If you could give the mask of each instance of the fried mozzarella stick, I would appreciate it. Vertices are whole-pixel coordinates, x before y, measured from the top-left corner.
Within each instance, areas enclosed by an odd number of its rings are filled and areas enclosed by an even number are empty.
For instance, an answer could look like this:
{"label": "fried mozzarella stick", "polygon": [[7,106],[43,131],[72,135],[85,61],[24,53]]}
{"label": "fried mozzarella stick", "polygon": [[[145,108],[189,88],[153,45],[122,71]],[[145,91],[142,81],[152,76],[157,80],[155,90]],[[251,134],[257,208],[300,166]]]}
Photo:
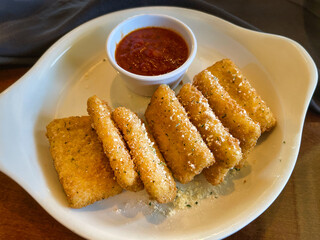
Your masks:
{"label": "fried mozzarella stick", "polygon": [[275,126],[276,120],[273,114],[270,109],[266,104],[261,98],[256,91],[250,84],[246,77],[242,74],[240,70],[231,60],[227,59],[223,59],[210,67],[206,69],[211,72],[215,76],[216,76],[219,82],[232,98],[236,100],[238,104],[244,108],[247,112],[250,118],[254,121],[260,124],[261,132],[269,131]]}
{"label": "fried mozzarella stick", "polygon": [[189,120],[187,114],[171,89],[166,85],[161,85],[154,93],[145,113],[146,119],[150,127],[152,133],[166,161],[174,176],[179,182],[186,183],[190,181],[205,168],[211,166],[215,161],[213,155],[204,142],[196,128]]}
{"label": "fried mozzarella stick", "polygon": [[114,173],[110,166],[109,161],[103,151],[102,145],[96,133],[92,128],[89,115],[81,117],[71,117],[53,120],[47,127],[47,131],[46,135],[50,143],[50,150],[58,176],[68,200],[70,207],[75,208],[81,208],[100,200],[113,196],[122,192],[122,189],[114,178]]}
{"label": "fried mozzarella stick", "polygon": [[207,180],[214,185],[220,184],[229,170],[231,168],[238,164],[242,157],[242,154],[238,139],[234,138],[222,124],[210,107],[207,100],[200,91],[190,84],[185,84],[181,89],[177,97],[187,112],[190,120],[194,126],[196,126],[202,137],[213,154],[216,160],[216,162],[208,168],[204,169],[203,172]]}
{"label": "fried mozzarella stick", "polygon": [[255,123],[248,115],[246,111],[233,99],[230,96],[226,90],[219,84],[219,80],[211,74],[208,70],[204,70],[198,74],[194,78],[193,85],[197,87],[208,100],[209,105],[225,127],[228,128],[230,133],[236,138],[240,140],[240,146],[242,150],[243,157],[237,167],[242,167],[249,153],[254,147],[257,141],[261,134],[260,128],[259,124]]}
{"label": "fried mozzarella stick", "polygon": [[126,147],[122,137],[120,134],[111,117],[110,107],[105,102],[101,100],[96,96],[93,96],[88,99],[87,104],[87,110],[91,118],[92,125],[100,139],[103,145],[104,151],[110,161],[110,164],[114,172],[117,181],[121,187],[127,190],[134,191],[138,191],[143,189],[143,185],[135,169],[134,163]]}
{"label": "fried mozzarella stick", "polygon": [[175,199],[176,193],[176,185],[171,173],[166,164],[160,152],[151,135],[147,131],[144,125],[135,113],[124,107],[119,107],[114,110],[112,117],[115,122],[122,133],[130,150],[130,153],[134,161],[137,170],[144,185],[146,190],[152,199],[156,200],[160,203],[166,203],[171,202]]}

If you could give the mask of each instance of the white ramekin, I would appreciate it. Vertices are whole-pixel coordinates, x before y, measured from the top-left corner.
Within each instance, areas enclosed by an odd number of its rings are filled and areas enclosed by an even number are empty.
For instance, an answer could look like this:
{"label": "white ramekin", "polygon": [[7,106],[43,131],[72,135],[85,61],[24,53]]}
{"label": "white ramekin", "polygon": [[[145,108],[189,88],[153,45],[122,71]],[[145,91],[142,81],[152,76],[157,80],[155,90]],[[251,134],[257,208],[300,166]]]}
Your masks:
{"label": "white ramekin", "polygon": [[[197,44],[195,36],[189,27],[178,19],[169,16],[157,14],[144,14],[142,15],[137,15],[129,18],[120,23],[112,30],[107,39],[106,46],[106,50],[108,58],[111,64],[121,75],[129,89],[138,94],[145,96],[151,96],[160,84],[167,84],[173,89],[179,84],[188,68],[192,62],[196,54],[197,48]],[[165,74],[154,76],[145,76],[132,73],[125,70],[118,65],[115,59],[115,52],[117,44],[121,41],[121,39],[129,33],[137,29],[145,27],[161,27],[170,29],[180,34],[186,42],[189,49],[189,56],[185,63],[175,70]]]}

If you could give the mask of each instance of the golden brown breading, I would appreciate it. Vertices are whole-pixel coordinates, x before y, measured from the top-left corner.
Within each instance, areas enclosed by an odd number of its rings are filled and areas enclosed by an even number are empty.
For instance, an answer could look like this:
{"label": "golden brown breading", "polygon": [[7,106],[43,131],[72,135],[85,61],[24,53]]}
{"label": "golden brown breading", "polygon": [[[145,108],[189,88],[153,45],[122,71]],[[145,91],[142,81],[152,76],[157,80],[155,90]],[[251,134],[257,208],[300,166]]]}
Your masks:
{"label": "golden brown breading", "polygon": [[93,96],[88,99],[87,104],[87,109],[89,114],[91,118],[92,124],[97,133],[99,138],[102,142],[105,153],[110,160],[110,164],[114,172],[116,179],[120,186],[127,190],[134,191],[138,191],[143,189],[143,185],[135,169],[134,163],[125,144],[122,137],[114,123],[111,117],[110,107],[103,101],[96,96]]}
{"label": "golden brown breading", "polygon": [[208,70],[204,70],[198,74],[194,78],[193,85],[197,87],[208,100],[210,106],[214,112],[218,117],[224,126],[228,128],[230,133],[236,138],[240,140],[240,146],[242,150],[243,157],[237,167],[241,167],[244,163],[249,153],[255,146],[257,141],[261,134],[260,128],[259,124],[255,123],[248,115],[246,111],[233,99],[230,96],[226,90],[219,84],[219,80],[211,74]]}
{"label": "golden brown breading", "polygon": [[202,137],[213,154],[216,160],[214,164],[208,168],[204,169],[203,172],[208,181],[214,185],[221,183],[229,169],[235,166],[242,158],[242,154],[238,139],[234,138],[222,124],[210,107],[207,100],[200,91],[190,84],[185,84],[181,89],[177,97],[187,112],[190,120],[194,126],[196,126]]}
{"label": "golden brown breading", "polygon": [[154,93],[145,113],[146,119],[150,127],[152,133],[165,159],[175,178],[182,183],[186,183],[190,181],[205,168],[211,166],[215,161],[213,155],[204,142],[196,128],[189,120],[187,114],[182,106],[179,102],[174,93],[167,85],[161,85]]}
{"label": "golden brown breading", "polygon": [[275,126],[276,120],[273,114],[270,109],[266,104],[261,98],[256,91],[250,84],[246,78],[241,72],[239,68],[229,59],[224,59],[217,62],[213,65],[206,69],[211,72],[212,75],[216,76],[219,82],[232,98],[236,100],[238,104],[244,108],[252,119],[254,121],[260,124],[261,132],[269,131]]}
{"label": "golden brown breading", "polygon": [[47,134],[50,144],[50,150],[59,179],[66,194],[70,207],[75,208],[81,208],[97,201],[120,193],[122,189],[114,179],[114,175],[108,160],[103,151],[103,148],[95,132],[92,128],[89,116],[82,117],[72,117],[53,120],[47,127]]}
{"label": "golden brown breading", "polygon": [[156,200],[160,203],[167,203],[173,201],[176,195],[176,185],[171,173],[166,164],[158,148],[151,135],[147,131],[144,125],[135,113],[124,107],[119,107],[114,110],[112,117],[115,122],[122,133],[130,150],[130,153],[136,166],[138,172],[146,190],[152,199]]}

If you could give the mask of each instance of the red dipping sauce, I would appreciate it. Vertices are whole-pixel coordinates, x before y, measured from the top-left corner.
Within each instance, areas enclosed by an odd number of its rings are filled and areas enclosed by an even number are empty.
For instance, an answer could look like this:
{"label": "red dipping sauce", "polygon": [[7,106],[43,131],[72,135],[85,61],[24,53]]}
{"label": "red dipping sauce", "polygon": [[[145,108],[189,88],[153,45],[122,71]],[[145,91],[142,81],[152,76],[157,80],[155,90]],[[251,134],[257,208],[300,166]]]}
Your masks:
{"label": "red dipping sauce", "polygon": [[136,74],[148,76],[152,76],[164,74],[173,71],[179,67],[187,60],[189,53],[188,47],[184,39],[180,35],[173,31],[168,29],[157,27],[148,27],[135,30],[124,37],[117,45],[115,54],[115,58],[118,65],[129,72]]}

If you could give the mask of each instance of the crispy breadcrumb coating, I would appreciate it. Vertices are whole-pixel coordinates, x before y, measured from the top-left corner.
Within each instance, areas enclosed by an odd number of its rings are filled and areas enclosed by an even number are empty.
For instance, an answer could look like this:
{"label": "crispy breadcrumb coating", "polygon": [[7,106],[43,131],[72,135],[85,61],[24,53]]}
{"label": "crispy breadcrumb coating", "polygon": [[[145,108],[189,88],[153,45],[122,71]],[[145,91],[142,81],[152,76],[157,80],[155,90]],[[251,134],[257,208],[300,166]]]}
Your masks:
{"label": "crispy breadcrumb coating", "polygon": [[89,114],[91,118],[93,128],[95,129],[103,145],[105,153],[110,160],[110,164],[114,172],[116,179],[120,186],[127,190],[132,191],[138,191],[143,189],[143,185],[135,169],[134,163],[131,157],[124,141],[119,131],[111,118],[111,108],[103,101],[96,96],[93,96],[88,99],[87,104],[87,109]]}
{"label": "crispy breadcrumb coating", "polygon": [[154,93],[145,113],[145,116],[152,133],[165,159],[175,178],[182,183],[186,183],[190,181],[205,168],[211,166],[215,161],[213,155],[206,145],[197,129],[189,120],[187,114],[171,89],[166,85],[161,85]]}
{"label": "crispy breadcrumb coating", "polygon": [[236,100],[238,104],[244,108],[247,112],[250,118],[257,123],[259,123],[261,129],[261,133],[271,130],[276,124],[276,120],[273,114],[270,109],[267,105],[261,98],[256,91],[251,85],[247,79],[242,73],[238,67],[229,59],[224,59],[217,62],[213,65],[207,68],[208,72],[209,70],[213,76],[217,77],[218,81],[229,94],[232,98]]}
{"label": "crispy breadcrumb coating", "polygon": [[246,112],[235,100],[231,98],[227,91],[219,84],[219,80],[214,76],[208,70],[204,70],[195,76],[193,81],[193,85],[198,88],[207,99],[209,104],[213,111],[225,127],[228,128],[233,137],[239,139],[241,150],[242,148],[243,157],[237,167],[242,167],[248,155],[252,150],[256,144],[258,139],[261,134],[260,126],[251,119]]}
{"label": "crispy breadcrumb coating", "polygon": [[204,169],[203,172],[208,181],[214,185],[221,183],[229,169],[234,167],[242,158],[242,153],[239,145],[240,143],[238,139],[234,138],[222,124],[221,122],[216,116],[210,107],[207,100],[200,91],[190,84],[185,84],[181,89],[177,97],[187,111],[190,121],[196,126],[202,137],[213,154],[216,160],[214,164],[208,168]]}
{"label": "crispy breadcrumb coating", "polygon": [[82,117],[72,117],[53,120],[47,127],[47,134],[50,144],[50,150],[59,179],[66,194],[70,207],[75,208],[81,208],[100,200],[121,193],[122,189],[114,179],[114,175],[108,160],[103,151],[103,148],[95,132],[92,128],[89,116]]}
{"label": "crispy breadcrumb coating", "polygon": [[176,185],[171,173],[166,164],[151,134],[148,134],[147,130],[144,125],[135,113],[124,107],[119,107],[114,110],[112,117],[115,122],[122,133],[130,150],[130,153],[134,161],[137,170],[144,185],[146,190],[152,199],[156,200],[160,203],[165,203],[172,202],[176,195]]}

